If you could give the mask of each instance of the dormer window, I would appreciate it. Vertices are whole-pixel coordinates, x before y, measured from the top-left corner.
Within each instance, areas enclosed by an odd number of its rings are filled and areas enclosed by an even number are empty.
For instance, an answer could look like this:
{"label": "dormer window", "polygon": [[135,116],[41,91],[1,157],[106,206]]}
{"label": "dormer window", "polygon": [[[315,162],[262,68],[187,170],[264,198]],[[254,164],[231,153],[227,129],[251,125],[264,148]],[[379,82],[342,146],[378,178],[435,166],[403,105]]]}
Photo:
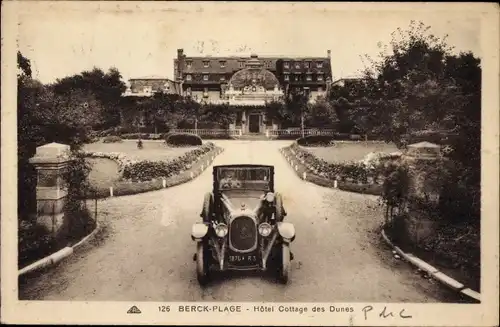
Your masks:
{"label": "dormer window", "polygon": [[210,61],[207,60],[203,61],[203,64],[204,68],[208,68],[209,66],[209,62]]}
{"label": "dormer window", "polygon": [[204,81],[208,81],[208,76],[206,73],[204,76],[203,74],[203,79]]}
{"label": "dormer window", "polygon": [[186,61],[186,66],[187,68],[191,68],[192,66],[192,61],[190,60],[188,61]]}
{"label": "dormer window", "polygon": [[192,80],[192,76],[189,74],[187,74],[186,77],[186,81],[191,81]]}
{"label": "dormer window", "polygon": [[308,62],[304,62],[304,67],[308,69],[310,68],[310,63]]}
{"label": "dormer window", "polygon": [[220,61],[220,66],[221,68],[225,68],[226,64],[226,61]]}
{"label": "dormer window", "polygon": [[284,62],[284,67],[285,69],[289,69],[289,62],[287,61]]}
{"label": "dormer window", "polygon": [[301,68],[300,63],[301,62],[296,62],[295,65],[295,69],[300,69]]}
{"label": "dormer window", "polygon": [[316,66],[318,67],[316,68],[322,68],[323,66],[323,62],[317,62]]}

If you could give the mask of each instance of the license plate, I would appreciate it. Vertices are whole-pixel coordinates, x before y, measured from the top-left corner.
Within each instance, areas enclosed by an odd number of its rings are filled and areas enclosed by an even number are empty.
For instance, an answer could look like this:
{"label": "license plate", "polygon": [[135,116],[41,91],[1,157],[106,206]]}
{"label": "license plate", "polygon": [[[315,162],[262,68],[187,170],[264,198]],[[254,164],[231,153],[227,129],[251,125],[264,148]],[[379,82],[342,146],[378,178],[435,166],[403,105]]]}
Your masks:
{"label": "license plate", "polygon": [[229,258],[229,262],[234,263],[256,263],[257,261],[257,256],[255,255],[230,255]]}

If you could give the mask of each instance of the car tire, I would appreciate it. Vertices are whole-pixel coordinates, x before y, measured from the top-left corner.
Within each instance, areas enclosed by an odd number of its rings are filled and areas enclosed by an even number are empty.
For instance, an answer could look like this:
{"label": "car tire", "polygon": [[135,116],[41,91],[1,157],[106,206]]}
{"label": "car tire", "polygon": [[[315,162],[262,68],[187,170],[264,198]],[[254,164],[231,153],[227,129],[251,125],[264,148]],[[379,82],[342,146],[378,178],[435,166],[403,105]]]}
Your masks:
{"label": "car tire", "polygon": [[286,214],[284,209],[282,197],[280,193],[276,193],[275,200],[275,218],[277,222],[281,222],[283,221]]}
{"label": "car tire", "polygon": [[279,280],[282,284],[286,284],[288,283],[291,265],[289,244],[285,243],[282,244],[281,259],[281,266],[279,270]]}
{"label": "car tire", "polygon": [[201,215],[203,222],[209,223],[212,219],[214,201],[213,195],[211,192],[207,192],[204,197],[203,207]]}
{"label": "car tire", "polygon": [[200,285],[206,285],[208,281],[209,277],[209,267],[208,258],[207,253],[208,255],[207,247],[206,243],[202,241],[197,242],[196,261],[196,267],[197,279]]}

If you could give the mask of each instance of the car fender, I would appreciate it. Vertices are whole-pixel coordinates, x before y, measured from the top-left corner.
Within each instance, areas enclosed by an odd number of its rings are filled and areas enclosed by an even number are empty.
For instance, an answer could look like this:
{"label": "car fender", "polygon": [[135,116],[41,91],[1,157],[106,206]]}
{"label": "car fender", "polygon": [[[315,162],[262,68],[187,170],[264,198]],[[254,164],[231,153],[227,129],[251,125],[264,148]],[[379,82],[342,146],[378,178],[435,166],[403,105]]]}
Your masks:
{"label": "car fender", "polygon": [[208,225],[203,223],[196,223],[192,225],[192,229],[191,234],[192,240],[195,240],[204,238],[208,233]]}
{"label": "car fender", "polygon": [[295,228],[293,224],[288,222],[278,222],[277,226],[279,235],[285,240],[292,242],[295,238]]}

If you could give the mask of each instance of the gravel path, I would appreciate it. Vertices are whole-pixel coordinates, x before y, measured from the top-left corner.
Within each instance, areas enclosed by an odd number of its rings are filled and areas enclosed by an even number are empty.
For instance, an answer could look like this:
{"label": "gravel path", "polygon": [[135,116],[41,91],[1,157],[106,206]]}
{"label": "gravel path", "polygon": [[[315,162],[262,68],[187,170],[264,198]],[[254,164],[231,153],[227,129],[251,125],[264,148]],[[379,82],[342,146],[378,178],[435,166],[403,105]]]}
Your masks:
{"label": "gravel path", "polygon": [[259,274],[243,273],[221,275],[207,287],[201,288],[196,281],[195,266],[193,261],[194,245],[190,237],[191,224],[198,220],[204,193],[211,189],[211,168],[191,182],[168,189],[136,195],[106,199],[99,202],[99,219],[105,226],[103,233],[82,251],[44,274],[21,282],[19,299],[44,300],[147,301],[226,301],[377,302],[457,302],[456,296],[432,281],[423,279],[405,263],[395,259],[380,239],[379,229],[383,219],[383,210],[378,205],[376,197],[328,189],[300,180],[277,150],[291,142],[283,141],[216,141],[227,150],[216,158],[214,164],[241,163],[273,164],[276,168],[276,189],[283,194],[289,221],[296,225],[297,237],[292,247],[295,256],[289,285],[281,285]]}

